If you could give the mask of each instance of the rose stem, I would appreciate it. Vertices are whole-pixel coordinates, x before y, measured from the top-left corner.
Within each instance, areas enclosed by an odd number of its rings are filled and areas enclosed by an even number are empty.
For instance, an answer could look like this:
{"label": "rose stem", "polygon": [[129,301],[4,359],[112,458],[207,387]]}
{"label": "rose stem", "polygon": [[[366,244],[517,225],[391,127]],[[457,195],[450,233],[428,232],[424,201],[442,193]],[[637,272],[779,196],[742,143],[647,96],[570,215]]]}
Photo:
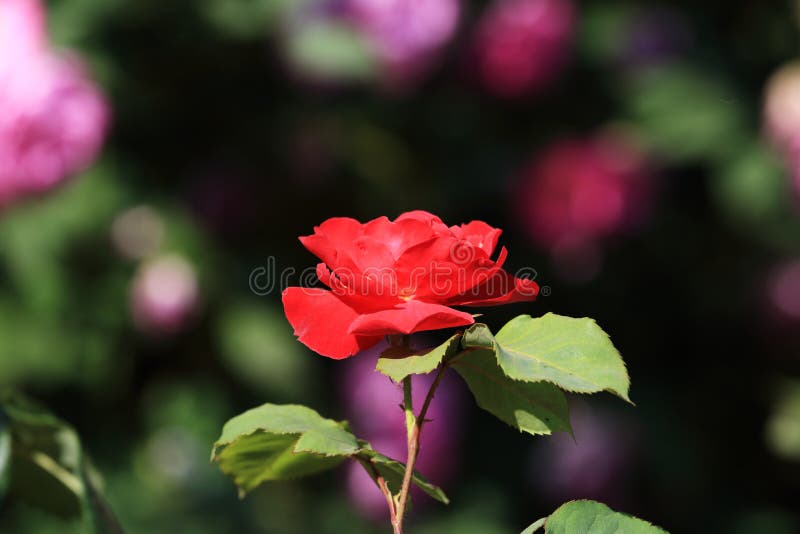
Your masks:
{"label": "rose stem", "polygon": [[396,515],[395,506],[392,495],[384,478],[379,472],[372,461],[358,459],[369,471],[386,499],[390,514],[390,520],[394,526],[396,522]]}
{"label": "rose stem", "polygon": [[413,409],[411,376],[406,377],[403,381],[404,393],[404,409],[406,418],[408,454],[405,471],[400,492],[397,497],[396,510],[393,526],[395,534],[402,534],[402,525],[408,499],[416,461],[419,451],[421,431],[424,424],[427,411],[433,399],[436,390],[444,374],[447,365],[442,364],[426,396],[418,416],[414,415]]}

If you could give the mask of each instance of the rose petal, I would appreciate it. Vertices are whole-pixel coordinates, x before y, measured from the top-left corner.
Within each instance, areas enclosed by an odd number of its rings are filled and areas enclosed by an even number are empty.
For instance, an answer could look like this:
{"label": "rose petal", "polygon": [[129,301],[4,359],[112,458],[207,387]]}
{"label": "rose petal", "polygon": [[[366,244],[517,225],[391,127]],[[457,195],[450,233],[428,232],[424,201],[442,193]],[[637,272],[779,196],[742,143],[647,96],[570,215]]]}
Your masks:
{"label": "rose petal", "polygon": [[450,234],[450,229],[444,224],[440,218],[424,210],[414,210],[402,214],[395,219],[395,223],[406,220],[415,220],[423,222],[431,228],[438,234],[446,235]]}
{"label": "rose petal", "polygon": [[461,239],[467,240],[475,246],[485,251],[488,256],[492,255],[502,231],[489,225],[485,222],[476,220],[451,229],[456,236]]}
{"label": "rose petal", "polygon": [[475,306],[491,306],[519,302],[535,300],[539,292],[539,285],[532,280],[515,277],[504,270],[501,270],[484,283],[475,287],[461,296],[449,300],[447,304],[452,305]]}
{"label": "rose petal", "polygon": [[352,334],[375,336],[380,336],[392,334],[410,334],[416,332],[468,325],[474,323],[474,319],[471,314],[463,312],[438,304],[428,303],[416,300],[410,300],[394,307],[394,308],[360,316],[351,324],[348,332]]}
{"label": "rose petal", "polygon": [[348,333],[351,325],[360,315],[331,291],[315,288],[290,287],[283,291],[282,299],[286,316],[293,328],[295,334],[302,343],[321,355],[335,359],[344,359],[374,345],[380,341],[382,337]]}
{"label": "rose petal", "polygon": [[425,222],[412,218],[408,218],[392,222],[385,217],[381,217],[366,224],[364,228],[364,234],[383,243],[395,259],[399,258],[405,251],[411,247],[428,240],[436,236],[434,230]]}
{"label": "rose petal", "polygon": [[314,228],[315,233],[308,236],[302,236],[298,239],[307,249],[331,267],[337,267],[340,262],[339,257],[341,252],[349,249],[354,241],[362,235],[362,226],[360,222],[354,219],[345,217],[335,217],[325,221],[319,226]]}

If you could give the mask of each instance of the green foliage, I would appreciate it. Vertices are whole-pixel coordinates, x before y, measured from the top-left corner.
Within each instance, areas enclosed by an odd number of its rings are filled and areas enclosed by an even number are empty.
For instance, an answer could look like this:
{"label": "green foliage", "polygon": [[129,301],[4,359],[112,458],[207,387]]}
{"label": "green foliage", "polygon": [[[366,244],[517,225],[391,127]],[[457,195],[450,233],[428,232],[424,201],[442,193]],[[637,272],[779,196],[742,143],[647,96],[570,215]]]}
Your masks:
{"label": "green foliage", "polygon": [[[365,441],[356,439],[347,429],[346,423],[323,418],[316,412],[304,406],[266,404],[232,418],[224,425],[222,434],[215,444],[212,453],[212,461],[216,461],[223,472],[232,477],[242,496],[269,480],[286,480],[316,473],[336,467],[347,458],[352,458],[360,462],[374,480],[377,474],[384,478],[392,492],[399,492],[405,468],[404,464],[377,452]],[[450,501],[441,489],[431,483],[420,474],[415,471],[412,482],[433,498],[446,504]]]}
{"label": "green foliage", "polygon": [[709,183],[711,191],[718,206],[730,223],[738,229],[741,233],[763,241],[779,251],[786,253],[796,253],[800,248],[797,237],[800,230],[800,220],[798,220],[791,183],[787,178],[787,171],[778,154],[764,143],[755,141],[718,165]]}
{"label": "green foliage", "polygon": [[346,430],[346,424],[323,418],[316,412],[304,406],[266,404],[234,417],[225,424],[221,435],[215,444],[212,453],[212,460],[217,462],[222,471],[233,478],[243,495],[268,480],[283,480],[311,474],[334,467],[359,450],[355,436]]}
{"label": "green foliage", "polygon": [[116,533],[122,530],[98,489],[98,476],[83,453],[78,435],[72,428],[35,403],[13,392],[7,391],[0,394],[0,496],[2,500],[19,501],[36,506],[47,512],[66,519],[83,519],[89,532],[100,533]]}
{"label": "green foliage", "polygon": [[543,382],[533,383],[514,380],[505,375],[498,365],[493,353],[488,350],[476,350],[466,352],[451,361],[451,365],[465,380],[479,406],[513,427],[533,435],[548,434],[557,431],[571,431],[567,402],[562,392],[551,384]]}
{"label": "green foliage", "polygon": [[512,379],[530,382],[548,381],[567,391],[580,393],[611,392],[630,402],[628,395],[629,380],[623,361],[607,335],[591,318],[571,318],[549,313],[537,319],[523,314],[510,321],[493,337],[485,325],[475,325],[465,332],[463,343],[465,347],[485,348],[493,350],[500,366],[505,374]]}
{"label": "green foliage", "polygon": [[544,526],[544,534],[572,534],[576,533],[589,534],[666,534],[666,531],[643,520],[614,511],[604,504],[588,500],[566,502],[547,518],[538,520],[522,532],[522,534],[532,534]]}
{"label": "green foliage", "polygon": [[368,45],[363,38],[351,31],[346,25],[328,21],[320,21],[298,27],[297,31],[291,34],[287,46],[286,52],[293,62],[307,72],[312,72],[322,79],[333,79],[344,78],[354,80],[367,80],[372,76],[374,69],[373,60]]}
{"label": "green foliage", "polygon": [[741,132],[746,131],[741,109],[736,103],[739,99],[723,81],[710,78],[693,67],[684,64],[650,69],[635,77],[629,85],[626,103],[631,117],[641,130],[643,139],[664,157],[677,162],[682,162],[702,159],[717,161],[735,155],[745,141]]}
{"label": "green foliage", "polygon": [[225,309],[217,325],[217,337],[221,352],[222,363],[241,381],[251,386],[257,391],[276,397],[297,399],[310,387],[309,380],[314,374],[314,367],[301,346],[293,335],[292,330],[281,311],[246,301],[233,304]]}
{"label": "green foliage", "polygon": [[800,380],[791,380],[781,385],[774,403],[771,414],[767,421],[765,429],[765,437],[767,445],[773,454],[790,461],[800,461]]}
{"label": "green foliage", "polygon": [[435,348],[427,351],[411,352],[401,347],[391,347],[381,353],[377,363],[376,369],[396,382],[400,382],[406,377],[413,374],[426,374],[436,369],[444,358],[456,354],[460,348],[461,334],[456,334],[442,344]]}
{"label": "green foliage", "polygon": [[[366,443],[362,441],[363,447],[358,456],[368,473],[374,478],[374,474],[369,466],[364,464],[364,462],[371,463],[374,467],[378,474],[384,478],[391,492],[395,495],[400,489],[405,470],[405,465],[401,462],[397,461],[375,451]],[[445,504],[449,504],[449,500],[443,490],[429,481],[415,470],[412,479],[413,483],[434,499]]]}

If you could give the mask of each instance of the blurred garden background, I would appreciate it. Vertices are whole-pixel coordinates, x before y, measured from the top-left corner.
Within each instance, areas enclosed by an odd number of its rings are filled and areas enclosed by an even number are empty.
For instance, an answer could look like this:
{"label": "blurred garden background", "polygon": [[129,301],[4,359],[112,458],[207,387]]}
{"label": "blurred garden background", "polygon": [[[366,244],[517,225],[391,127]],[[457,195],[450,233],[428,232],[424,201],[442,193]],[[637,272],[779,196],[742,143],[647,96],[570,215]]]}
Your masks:
{"label": "blurred garden background", "polygon": [[[329,216],[351,216],[362,220],[425,208],[452,225],[478,218],[503,229],[510,271],[530,266],[545,290],[536,302],[486,311],[483,319],[495,328],[518,313],[592,316],[609,333],[629,366],[635,409],[608,395],[572,399],[575,438],[524,436],[477,409],[458,382],[441,391],[420,469],[449,493],[450,507],[419,499],[410,517],[410,532],[514,533],[571,498],[595,498],[675,532],[789,534],[800,528],[800,4],[751,0],[644,3],[609,0],[81,0],[0,0],[0,384],[33,396],[75,427],[102,480],[103,491],[126,532],[385,533],[380,494],[347,467],[310,479],[267,485],[240,502],[233,484],[208,462],[211,446],[227,418],[264,402],[309,404],[326,417],[344,419],[378,446],[402,456],[403,444],[371,407],[397,394],[389,380],[370,371],[375,353],[336,363],[312,353],[295,340],[280,303],[280,283],[265,288],[264,278],[294,267],[293,286],[316,261],[296,240]],[[17,533],[80,532],[81,523],[52,516],[10,495],[0,507],[0,531]]]}

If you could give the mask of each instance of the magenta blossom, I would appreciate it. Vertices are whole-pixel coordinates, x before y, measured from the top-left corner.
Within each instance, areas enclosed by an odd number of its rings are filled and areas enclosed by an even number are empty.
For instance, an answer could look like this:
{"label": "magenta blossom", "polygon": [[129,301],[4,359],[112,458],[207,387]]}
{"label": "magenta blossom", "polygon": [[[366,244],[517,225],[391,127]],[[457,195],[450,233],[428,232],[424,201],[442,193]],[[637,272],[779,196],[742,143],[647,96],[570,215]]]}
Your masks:
{"label": "magenta blossom", "polygon": [[559,73],[567,57],[575,26],[575,8],[570,0],[495,0],[481,18],[475,34],[473,43],[479,78],[489,91],[504,97],[514,97],[539,89],[554,79]]}
{"label": "magenta blossom", "polygon": [[0,206],[18,197],[41,192],[56,185],[69,175],[81,171],[95,159],[105,136],[109,113],[107,103],[99,91],[89,80],[81,63],[75,56],[55,54],[47,48],[42,4],[34,0],[4,0],[0,5]]}
{"label": "magenta blossom", "polygon": [[651,170],[642,152],[626,139],[615,135],[603,135],[588,139],[572,139],[559,142],[549,147],[524,170],[519,190],[514,193],[517,209],[530,235],[537,243],[551,251],[582,247],[632,228],[642,221],[649,212],[653,183]]}
{"label": "magenta blossom", "polygon": [[[403,400],[403,388],[375,370],[376,357],[387,345],[383,343],[364,352],[361,358],[355,358],[339,364],[344,366],[340,391],[345,407],[347,417],[356,434],[370,442],[374,449],[403,462],[406,455],[406,441],[404,415],[399,406]],[[436,391],[436,395],[426,416],[431,420],[424,428],[421,437],[420,453],[416,468],[438,486],[445,484],[456,474],[459,461],[457,452],[462,428],[461,410],[463,399],[463,391],[454,376],[446,375]],[[351,500],[365,516],[378,520],[384,519],[387,512],[385,498],[364,470],[356,463],[351,463],[347,473],[348,494]],[[431,375],[413,375],[413,401],[416,408],[420,407],[435,376]],[[428,497],[414,490],[414,506],[422,505]]]}
{"label": "magenta blossom", "polygon": [[800,322],[800,259],[794,259],[776,266],[766,279],[766,294],[772,316],[784,323],[796,325]]}

